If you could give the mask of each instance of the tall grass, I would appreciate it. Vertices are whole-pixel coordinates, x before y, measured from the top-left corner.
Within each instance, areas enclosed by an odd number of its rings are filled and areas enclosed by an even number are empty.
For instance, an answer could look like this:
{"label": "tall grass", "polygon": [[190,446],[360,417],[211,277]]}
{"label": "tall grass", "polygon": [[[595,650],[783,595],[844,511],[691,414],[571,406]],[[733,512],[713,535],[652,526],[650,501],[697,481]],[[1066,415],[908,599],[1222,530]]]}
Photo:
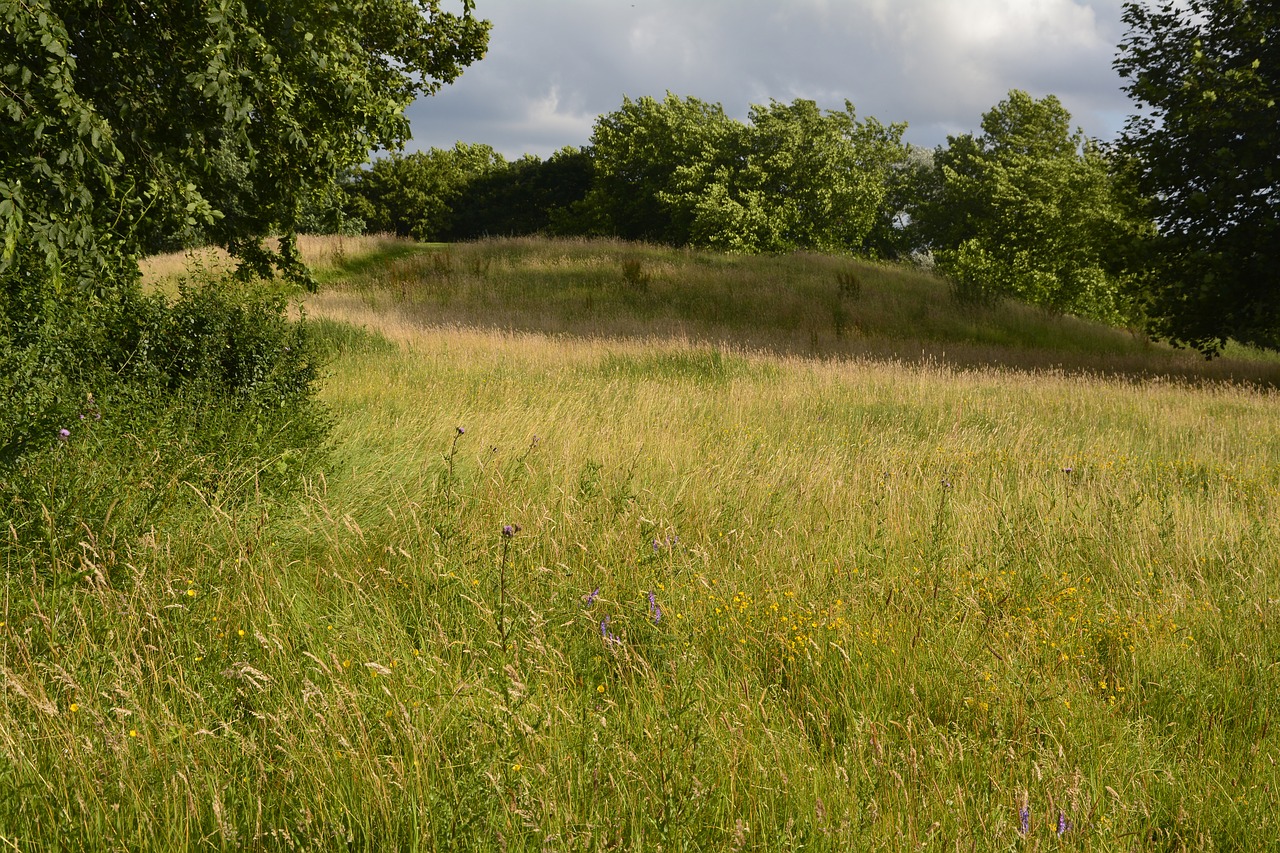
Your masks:
{"label": "tall grass", "polygon": [[[366,235],[299,235],[297,239],[300,256],[323,283],[361,267],[372,260],[380,261],[416,250],[416,244],[389,234]],[[185,278],[225,275],[235,270],[235,262],[225,251],[214,246],[150,256],[141,260],[139,265],[144,285],[150,288],[168,292],[174,292],[179,281]]]}
{"label": "tall grass", "polygon": [[[334,464],[294,503],[207,507],[215,521],[179,525],[112,548],[88,540],[44,580],[25,565],[5,565],[0,655],[6,697],[0,717],[0,829],[8,846],[294,849],[1263,849],[1276,847],[1280,635],[1270,616],[1279,597],[1280,426],[1274,392],[1255,385],[1113,378],[1075,372],[961,368],[936,359],[828,358],[702,341],[706,326],[689,324],[684,340],[664,337],[663,304],[628,334],[620,310],[556,335],[519,327],[552,323],[512,284],[489,324],[464,323],[479,283],[459,285],[449,326],[395,284],[415,255],[308,303],[335,356],[324,395],[337,416]],[[639,252],[651,294],[669,279],[741,261],[702,258],[681,274],[672,255],[608,245],[529,248],[536,253],[599,252],[598,275],[626,279],[613,251]],[[510,246],[483,273],[535,264]],[[111,584],[94,569],[109,560],[124,568]],[[872,300],[877,281],[866,271],[861,299]],[[571,281],[586,260],[563,262]],[[454,278],[469,262],[454,248]]]}
{"label": "tall grass", "polygon": [[783,354],[830,358],[867,357],[922,363],[936,362],[962,368],[996,364],[1025,369],[1084,371],[1112,375],[1276,383],[1280,376],[1276,361],[1234,345],[1226,357],[1207,363],[1197,353],[1153,343],[1143,335],[1009,301],[986,306],[955,301],[947,284],[932,274],[909,267],[810,254],[770,257],[729,255],[598,240],[545,240],[533,238],[426,247],[354,270],[310,304],[316,312],[342,317],[395,316],[409,327],[454,325],[558,335],[648,339],[655,336]]}

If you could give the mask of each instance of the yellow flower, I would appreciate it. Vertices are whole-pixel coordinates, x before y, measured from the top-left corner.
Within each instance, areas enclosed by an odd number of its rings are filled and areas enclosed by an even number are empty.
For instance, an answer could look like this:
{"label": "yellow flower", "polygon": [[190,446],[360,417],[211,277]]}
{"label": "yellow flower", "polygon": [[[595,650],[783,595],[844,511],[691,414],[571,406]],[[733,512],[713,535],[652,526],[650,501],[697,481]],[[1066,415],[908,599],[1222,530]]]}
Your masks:
{"label": "yellow flower", "polygon": [[136,729],[131,729],[128,735],[132,738],[136,738],[140,735]]}
{"label": "yellow flower", "polygon": [[519,762],[512,765],[512,771],[517,773],[522,770],[522,766]]}
{"label": "yellow flower", "polygon": [[78,704],[74,702],[70,704],[69,709],[72,713],[78,712],[79,708]]}
{"label": "yellow flower", "polygon": [[243,629],[239,629],[236,634],[240,637],[245,637],[246,633]]}
{"label": "yellow flower", "polygon": [[186,593],[188,597],[193,597],[197,594],[196,593],[195,589],[191,588],[189,588]]}
{"label": "yellow flower", "polygon": [[597,692],[602,694],[604,693],[606,688],[604,684],[600,684],[597,688]]}

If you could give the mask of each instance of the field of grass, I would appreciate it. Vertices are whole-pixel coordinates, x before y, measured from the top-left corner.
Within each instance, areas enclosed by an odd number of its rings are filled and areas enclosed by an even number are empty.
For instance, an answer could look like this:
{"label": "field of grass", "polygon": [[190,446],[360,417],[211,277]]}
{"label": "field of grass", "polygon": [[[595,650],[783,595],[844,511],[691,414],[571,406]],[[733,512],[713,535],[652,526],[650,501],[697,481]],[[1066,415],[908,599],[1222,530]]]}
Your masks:
{"label": "field of grass", "polygon": [[332,358],[324,394],[336,417],[331,466],[292,499],[230,508],[211,495],[198,519],[127,542],[87,541],[63,566],[6,565],[0,615],[0,848],[675,850],[1261,850],[1280,846],[1280,627],[1280,422],[1273,361],[1201,361],[1114,331],[1013,306],[957,307],[928,275],[827,257],[730,258],[616,244],[507,241],[339,258],[325,288],[303,301]]}

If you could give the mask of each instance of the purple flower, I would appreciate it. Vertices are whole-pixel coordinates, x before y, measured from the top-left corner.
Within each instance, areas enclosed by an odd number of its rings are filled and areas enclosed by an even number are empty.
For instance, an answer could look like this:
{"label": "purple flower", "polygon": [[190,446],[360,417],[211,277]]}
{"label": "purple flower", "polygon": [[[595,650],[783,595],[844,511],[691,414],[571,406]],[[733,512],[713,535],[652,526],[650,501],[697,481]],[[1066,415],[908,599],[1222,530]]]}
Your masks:
{"label": "purple flower", "polygon": [[609,628],[611,617],[607,615],[600,621],[600,626],[603,639],[607,642],[621,643],[621,640]]}
{"label": "purple flower", "polygon": [[512,537],[521,530],[520,525],[505,524],[502,529],[502,534],[504,538],[510,538]]}
{"label": "purple flower", "polygon": [[1067,820],[1064,813],[1059,811],[1057,830],[1058,835],[1063,835],[1071,829],[1071,825]]}
{"label": "purple flower", "polygon": [[69,430],[65,428],[63,428],[58,431],[59,440],[63,441],[67,441],[71,434]]}
{"label": "purple flower", "polygon": [[598,598],[600,591],[600,587],[597,586],[594,590],[585,597],[584,602],[584,606],[591,607]]}
{"label": "purple flower", "polygon": [[662,612],[656,600],[655,594],[650,590],[648,593],[648,601],[651,615],[655,624],[661,620]]}
{"label": "purple flower", "polygon": [[1029,819],[1030,817],[1030,813],[1029,806],[1025,805],[1019,809],[1020,829],[1020,834],[1025,836],[1029,833],[1030,827]]}
{"label": "purple flower", "polygon": [[463,426],[460,425],[455,428],[458,436],[465,434],[466,430]]}
{"label": "purple flower", "polygon": [[661,547],[660,540],[654,539],[652,543],[652,548],[655,553],[659,551]]}

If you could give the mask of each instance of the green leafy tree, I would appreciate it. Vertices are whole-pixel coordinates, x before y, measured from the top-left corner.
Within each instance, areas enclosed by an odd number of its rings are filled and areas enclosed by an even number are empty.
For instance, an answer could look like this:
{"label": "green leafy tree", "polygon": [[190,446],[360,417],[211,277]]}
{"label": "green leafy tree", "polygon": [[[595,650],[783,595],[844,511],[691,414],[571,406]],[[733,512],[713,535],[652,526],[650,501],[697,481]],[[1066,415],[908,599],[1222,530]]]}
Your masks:
{"label": "green leafy tree", "polygon": [[580,227],[577,220],[581,204],[593,183],[594,169],[591,157],[582,149],[567,147],[556,152],[546,160],[530,155],[476,177],[459,193],[452,206],[452,224],[445,237],[451,240],[474,239],[487,236],[515,236],[539,233],[554,234],[575,234]]}
{"label": "green leafy tree", "polygon": [[288,239],[280,256],[263,249],[262,237],[274,232],[291,233],[306,195],[365,158],[372,147],[395,147],[409,133],[403,110],[418,95],[432,93],[483,54],[489,24],[473,17],[471,0],[464,0],[461,14],[442,11],[438,0],[347,0],[338,4],[313,0],[202,0],[179,4],[140,4],[123,0],[0,0],[0,109],[7,123],[0,141],[0,270],[11,293],[16,279],[34,277],[98,288],[128,273],[133,256],[184,228],[198,228],[260,271],[274,264],[296,271],[296,256]]}
{"label": "green leafy tree", "polygon": [[1038,100],[1021,91],[1012,91],[1008,98],[983,116],[981,134],[949,138],[947,147],[936,150],[931,170],[920,179],[918,199],[910,208],[913,234],[920,247],[933,252],[940,270],[951,278],[960,296],[978,300],[1010,295],[1055,310],[1114,321],[1126,321],[1133,315],[1131,276],[1126,248],[1149,229],[1136,199],[1114,175],[1111,161],[1098,146],[1070,129],[1070,115],[1054,95]]}
{"label": "green leafy tree", "polygon": [[874,251],[877,229],[884,220],[893,170],[907,158],[901,137],[906,125],[885,126],[874,119],[859,122],[850,103],[843,110],[823,112],[813,101],[799,99],[789,104],[777,102],[751,108],[749,125],[728,117],[721,106],[668,94],[662,103],[650,98],[627,100],[619,111],[600,117],[593,133],[591,150],[595,165],[595,182],[587,202],[598,214],[597,229],[624,237],[679,245],[694,244],[736,251],[785,251],[800,249],[866,253]]}
{"label": "green leafy tree", "polygon": [[773,101],[767,106],[752,107],[749,126],[739,137],[737,149],[713,168],[695,170],[699,177],[710,176],[700,187],[695,180],[685,191],[697,213],[693,227],[695,242],[730,249],[757,251],[787,251],[799,249],[867,254],[889,196],[892,171],[907,158],[901,137],[906,125],[885,126],[873,118],[860,123],[850,102],[840,111],[821,111],[814,101],[798,99],[789,104]]}
{"label": "green leafy tree", "polygon": [[626,99],[620,109],[597,118],[589,146],[595,167],[595,181],[584,205],[591,212],[592,231],[633,239],[680,246],[691,243],[699,193],[694,189],[704,187],[719,168],[729,169],[741,150],[745,126],[727,116],[720,104],[710,104],[691,97],[683,98],[668,93],[662,102],[649,97]]}
{"label": "green leafy tree", "polygon": [[454,209],[471,184],[483,177],[503,172],[507,166],[505,159],[489,145],[460,143],[449,149],[433,148],[404,155],[396,152],[373,163],[371,167],[354,173],[346,186],[352,215],[364,220],[369,231],[394,233],[420,240],[432,241],[445,239],[453,227]]}
{"label": "green leafy tree", "polygon": [[1229,339],[1280,349],[1280,122],[1276,121],[1280,91],[1280,5],[1259,0],[1182,0],[1154,5],[1126,2],[1124,16],[1128,31],[1115,66],[1128,81],[1126,90],[1143,111],[1129,120],[1121,148],[1131,156],[1137,186],[1152,198],[1159,234],[1151,260],[1149,311],[1155,333],[1212,355]]}

